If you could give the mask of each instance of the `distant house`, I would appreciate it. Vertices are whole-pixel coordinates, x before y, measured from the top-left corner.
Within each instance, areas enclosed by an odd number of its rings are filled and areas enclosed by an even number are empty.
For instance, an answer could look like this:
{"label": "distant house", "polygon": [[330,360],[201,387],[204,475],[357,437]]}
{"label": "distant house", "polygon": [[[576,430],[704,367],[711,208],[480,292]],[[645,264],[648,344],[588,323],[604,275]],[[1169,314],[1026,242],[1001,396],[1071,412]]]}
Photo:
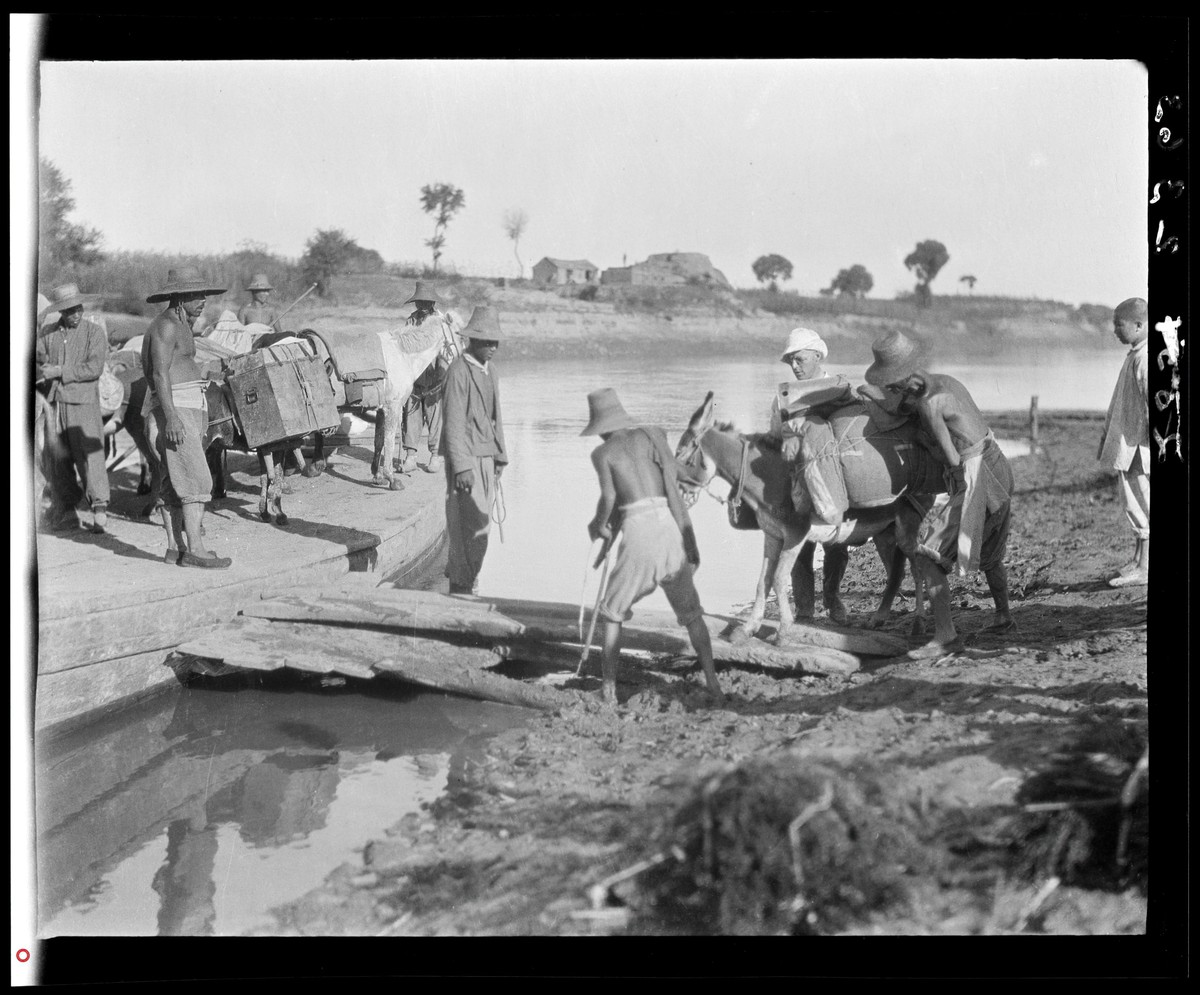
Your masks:
{"label": "distant house", "polygon": [[587,260],[568,260],[545,257],[534,265],[532,271],[534,281],[541,284],[550,285],[583,284],[595,283],[599,280],[600,270],[595,264]]}
{"label": "distant house", "polygon": [[601,279],[604,284],[666,285],[681,285],[690,283],[732,289],[724,274],[713,266],[707,256],[701,253],[674,252],[650,255],[645,261],[628,266],[605,269]]}

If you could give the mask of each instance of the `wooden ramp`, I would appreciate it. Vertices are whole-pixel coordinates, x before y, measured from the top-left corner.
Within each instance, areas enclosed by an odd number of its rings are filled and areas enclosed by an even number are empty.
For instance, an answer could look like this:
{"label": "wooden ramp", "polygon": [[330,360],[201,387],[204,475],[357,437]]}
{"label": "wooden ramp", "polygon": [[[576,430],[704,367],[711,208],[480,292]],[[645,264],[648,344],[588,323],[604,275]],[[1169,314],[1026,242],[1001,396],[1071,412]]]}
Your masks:
{"label": "wooden ramp", "polygon": [[[262,671],[282,668],[360,678],[387,675],[430,688],[529,707],[556,709],[574,701],[578,692],[526,683],[488,671],[505,660],[523,660],[573,669],[581,652],[578,605],[361,587],[350,581],[338,587],[274,595],[246,608],[234,622],[177,647],[197,673],[215,674],[229,667]],[[891,635],[797,624],[794,641],[780,647],[766,641],[775,634],[769,623],[759,638],[738,644],[724,636],[738,621],[728,616],[706,616],[717,662],[758,666],[790,674],[850,674],[859,668],[862,656],[895,656],[907,650],[906,643]],[[663,656],[693,656],[690,639],[671,613],[643,611],[623,626],[622,652]],[[599,659],[598,636],[591,657]]]}

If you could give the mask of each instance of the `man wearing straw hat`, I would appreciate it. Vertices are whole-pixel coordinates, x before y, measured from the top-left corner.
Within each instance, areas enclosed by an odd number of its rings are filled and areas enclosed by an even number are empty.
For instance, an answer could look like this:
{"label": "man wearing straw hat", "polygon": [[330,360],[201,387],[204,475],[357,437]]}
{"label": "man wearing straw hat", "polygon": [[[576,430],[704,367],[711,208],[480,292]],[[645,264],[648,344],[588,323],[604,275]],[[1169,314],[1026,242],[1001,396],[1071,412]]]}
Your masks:
{"label": "man wearing straw hat", "polygon": [[864,375],[868,383],[902,395],[934,442],[934,452],[946,466],[946,482],[950,500],[923,523],[916,548],[918,567],[923,570],[935,613],[935,636],[930,642],[908,654],[915,658],[930,657],[962,648],[951,617],[947,573],[954,568],[960,577],[983,569],[995,606],[994,622],[983,631],[1004,631],[1015,627],[1009,611],[1008,580],[1004,559],[1011,523],[1011,497],[1014,485],[1010,466],[966,387],[953,377],[926,372],[927,350],[899,332],[892,332],[872,344],[875,360]]}
{"label": "man wearing straw hat", "polygon": [[[95,294],[81,294],[74,282],[57,286],[50,291],[48,307],[41,309],[39,320],[57,311],[59,318],[40,329],[36,341],[37,380],[53,410],[55,431],[64,445],[48,449],[59,456],[51,458],[50,481],[53,506],[47,520],[53,530],[67,530],[80,526],[74,507],[85,493],[93,513],[92,532],[103,533],[107,520],[106,511],[110,496],[103,444],[103,429],[99,384],[108,350],[107,338],[101,326],[83,316],[84,305],[100,298]],[[77,470],[84,487],[80,488],[75,475]]]}
{"label": "man wearing straw hat", "polygon": [[166,563],[205,568],[225,568],[231,566],[231,558],[219,557],[206,549],[201,529],[202,509],[211,496],[212,480],[202,445],[208,423],[204,379],[195,358],[194,323],[204,309],[207,295],[224,293],[224,288],[213,288],[193,266],[169,270],[165,286],[146,298],[148,303],[168,301],[168,307],[153,320],[146,331],[142,348],[142,362],[148,386],[147,401],[151,413],[146,419],[147,442],[158,452],[162,473],[163,523],[167,533]]}
{"label": "man wearing straw hat", "polygon": [[271,327],[275,332],[282,334],[283,330],[277,309],[267,301],[269,294],[273,289],[264,273],[256,274],[245,289],[251,293],[251,300],[239,310],[237,318],[240,325],[261,324]]}
{"label": "man wearing straw hat", "polygon": [[616,706],[616,676],[622,623],[632,618],[631,606],[661,586],[681,625],[686,628],[704,673],[709,693],[723,697],[713,664],[711,640],[693,578],[700,559],[692,524],[678,492],[674,459],[664,431],[656,426],[639,426],[627,415],[613,389],[607,388],[588,394],[590,419],[580,436],[599,435],[604,442],[591,455],[600,482],[601,496],[595,516],[587,527],[592,539],[612,540],[614,513],[619,515],[623,538],[607,591],[598,613],[605,622],[602,652],[602,698],[607,704]]}
{"label": "man wearing straw hat", "polygon": [[1132,559],[1108,577],[1108,584],[1113,587],[1144,585],[1148,580],[1149,544],[1150,470],[1148,399],[1148,305],[1142,298],[1131,298],[1122,302],[1114,311],[1113,323],[1114,335],[1130,348],[1121,369],[1107,413],[1103,434],[1097,457],[1118,473],[1124,511],[1137,541]]}
{"label": "man wearing straw hat", "polygon": [[467,349],[451,363],[446,376],[442,430],[439,451],[444,455],[447,485],[446,513],[449,547],[446,573],[451,594],[474,594],[488,543],[492,509],[500,477],[508,461],[499,399],[498,378],[492,359],[503,336],[497,311],[491,306],[476,307],[461,334],[469,340]]}
{"label": "man wearing straw hat", "polygon": [[441,301],[434,289],[426,286],[425,281],[417,281],[413,294],[404,304],[412,303],[416,306],[405,322],[406,327],[419,327],[430,321],[440,321],[443,326],[443,346],[436,359],[415,380],[411,394],[402,409],[402,440],[405,455],[400,470],[408,474],[416,465],[416,455],[423,425],[427,430],[429,461],[421,467],[427,472],[434,473],[441,469],[442,459],[438,452],[442,420],[442,399],[447,371],[458,352],[453,319],[436,307]]}

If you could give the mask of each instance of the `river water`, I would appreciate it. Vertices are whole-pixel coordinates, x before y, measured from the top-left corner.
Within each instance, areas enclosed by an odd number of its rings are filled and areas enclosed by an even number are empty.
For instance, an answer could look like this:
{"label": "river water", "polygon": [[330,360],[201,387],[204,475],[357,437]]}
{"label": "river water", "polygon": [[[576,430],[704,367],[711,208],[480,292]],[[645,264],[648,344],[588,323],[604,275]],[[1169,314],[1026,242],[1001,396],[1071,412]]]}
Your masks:
{"label": "river water", "polygon": [[[271,908],[300,897],[398,820],[438,797],[462,766],[481,754],[488,737],[525,720],[524,711],[372,682],[330,688],[292,678],[257,686],[190,688],[172,691],[72,734],[37,744],[37,797],[40,934],[44,935],[230,935],[278,928]],[[586,529],[599,494],[588,454],[600,440],[578,436],[587,421],[587,392],[613,386],[633,418],[664,426],[673,444],[708,389],[715,392],[719,416],[748,431],[765,429],[771,397],[786,368],[757,360],[648,363],[631,360],[505,363],[501,350],[502,401],[512,462],[503,479],[504,518],[493,535],[479,584],[485,594],[592,604],[599,577],[585,567],[592,552]],[[1120,363],[1120,353],[1095,353],[1027,364],[941,368],[965,382],[983,410],[1024,409],[1036,393],[1041,409],[1105,409]],[[705,498],[692,510],[703,561],[695,580],[707,611],[722,613],[751,598],[761,555],[761,536],[729,529],[722,506]],[[861,369],[831,365],[826,368],[861,383]],[[666,610],[666,598],[658,591],[641,604]]]}

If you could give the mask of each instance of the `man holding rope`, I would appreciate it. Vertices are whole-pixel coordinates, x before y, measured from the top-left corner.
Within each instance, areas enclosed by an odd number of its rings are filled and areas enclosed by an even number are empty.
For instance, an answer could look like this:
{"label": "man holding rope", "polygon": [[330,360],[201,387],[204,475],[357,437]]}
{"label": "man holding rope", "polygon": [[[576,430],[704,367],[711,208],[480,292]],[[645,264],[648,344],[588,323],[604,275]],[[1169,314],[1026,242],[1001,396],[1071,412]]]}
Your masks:
{"label": "man holding rope", "polygon": [[614,513],[619,514],[623,538],[606,597],[601,600],[599,614],[605,623],[602,649],[603,701],[616,706],[616,675],[622,623],[632,617],[631,606],[661,586],[679,621],[687,630],[702,667],[709,692],[719,700],[723,697],[714,669],[711,641],[692,575],[700,562],[694,532],[676,483],[675,462],[664,431],[656,426],[639,426],[626,414],[614,390],[607,388],[588,394],[590,422],[580,435],[599,435],[604,442],[591,455],[602,490],[596,514],[588,526],[589,536],[611,541],[614,533]]}
{"label": "man holding rope", "polygon": [[449,549],[446,573],[451,594],[476,594],[478,577],[488,545],[492,509],[501,475],[508,462],[500,407],[497,372],[491,361],[502,337],[498,313],[492,306],[477,306],[460,334],[469,340],[467,349],[451,363],[446,375],[440,453],[444,455],[447,486],[446,512]]}

